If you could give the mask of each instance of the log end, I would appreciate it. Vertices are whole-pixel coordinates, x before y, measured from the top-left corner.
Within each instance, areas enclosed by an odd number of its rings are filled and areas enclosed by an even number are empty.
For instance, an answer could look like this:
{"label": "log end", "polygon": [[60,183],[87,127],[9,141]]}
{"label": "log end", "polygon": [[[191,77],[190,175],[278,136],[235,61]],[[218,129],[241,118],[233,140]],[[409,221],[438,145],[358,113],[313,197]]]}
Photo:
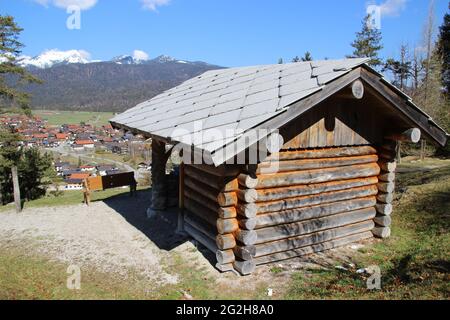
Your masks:
{"label": "log end", "polygon": [[252,260],[242,261],[236,260],[233,264],[234,268],[242,275],[249,275],[255,271],[256,265],[254,261]]}

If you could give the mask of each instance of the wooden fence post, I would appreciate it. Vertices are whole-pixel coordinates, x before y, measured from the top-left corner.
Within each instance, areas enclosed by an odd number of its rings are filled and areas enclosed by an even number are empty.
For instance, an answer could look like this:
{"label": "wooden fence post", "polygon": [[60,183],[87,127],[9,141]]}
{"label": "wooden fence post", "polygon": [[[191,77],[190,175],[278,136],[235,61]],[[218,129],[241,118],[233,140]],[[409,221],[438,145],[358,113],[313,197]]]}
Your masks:
{"label": "wooden fence post", "polygon": [[12,166],[11,170],[12,174],[13,186],[14,194],[14,198],[16,210],[17,213],[20,213],[22,210],[21,200],[20,189],[19,181],[18,176],[18,171],[17,166]]}

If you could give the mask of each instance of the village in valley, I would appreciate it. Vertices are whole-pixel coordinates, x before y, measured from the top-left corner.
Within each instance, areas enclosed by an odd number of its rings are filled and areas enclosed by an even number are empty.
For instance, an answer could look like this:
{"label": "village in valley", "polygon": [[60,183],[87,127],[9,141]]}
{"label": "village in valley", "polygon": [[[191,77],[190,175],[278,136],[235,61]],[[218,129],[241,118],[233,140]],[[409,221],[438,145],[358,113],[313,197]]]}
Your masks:
{"label": "village in valley", "polygon": [[[96,126],[88,123],[52,125],[41,116],[35,115],[30,117],[22,114],[6,114],[0,116],[0,122],[3,126],[11,128],[22,137],[21,145],[25,148],[32,148],[36,147],[45,152],[52,152],[54,160],[53,164],[58,182],[49,186],[49,190],[82,190],[84,180],[90,177],[111,175],[124,172],[131,168],[144,173],[149,173],[151,166],[151,158],[150,145],[142,136],[129,133],[113,128],[109,123]],[[112,155],[114,160],[102,161],[107,155]],[[132,160],[129,166],[123,167],[127,158]]]}

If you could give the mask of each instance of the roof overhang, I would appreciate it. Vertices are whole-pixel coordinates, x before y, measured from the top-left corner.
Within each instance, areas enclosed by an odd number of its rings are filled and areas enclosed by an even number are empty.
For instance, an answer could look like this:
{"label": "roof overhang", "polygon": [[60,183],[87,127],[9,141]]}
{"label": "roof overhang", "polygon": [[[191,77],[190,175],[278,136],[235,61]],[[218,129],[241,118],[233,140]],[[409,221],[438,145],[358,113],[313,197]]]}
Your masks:
{"label": "roof overhang", "polygon": [[[391,84],[378,73],[367,65],[362,65],[341,76],[324,86],[319,90],[300,100],[291,104],[280,113],[276,114],[271,118],[245,132],[219,149],[212,152],[188,145],[182,145],[182,147],[189,148],[195,153],[201,154],[205,162],[217,166],[225,163],[232,158],[244,153],[247,149],[255,147],[260,141],[279,129],[301,116],[306,112],[348,86],[360,78],[370,91],[380,97],[395,110],[398,115],[412,127],[420,128],[427,139],[440,146],[445,146],[448,140],[448,134],[432,120],[433,119],[413,103],[411,98]],[[146,132],[118,123],[111,121],[113,127],[122,129],[167,143],[172,144],[178,144],[180,142]],[[255,129],[266,134],[261,134],[255,135],[252,131]]]}

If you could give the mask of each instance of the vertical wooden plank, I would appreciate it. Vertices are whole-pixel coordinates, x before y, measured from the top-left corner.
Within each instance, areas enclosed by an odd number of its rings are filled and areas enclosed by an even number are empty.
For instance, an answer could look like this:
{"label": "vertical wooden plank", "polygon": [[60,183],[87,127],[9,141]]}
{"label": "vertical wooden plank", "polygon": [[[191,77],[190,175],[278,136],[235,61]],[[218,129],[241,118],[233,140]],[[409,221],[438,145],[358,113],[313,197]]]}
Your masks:
{"label": "vertical wooden plank", "polygon": [[18,213],[22,211],[21,201],[20,188],[18,176],[18,171],[17,166],[12,166],[11,170],[12,174],[13,185],[14,199],[16,211]]}
{"label": "vertical wooden plank", "polygon": [[181,162],[179,168],[179,209],[178,213],[177,230],[178,233],[184,232],[184,180],[185,176],[184,167],[184,162]]}
{"label": "vertical wooden plank", "polygon": [[325,125],[325,118],[322,118],[318,123],[318,131],[319,129],[318,136],[318,145],[319,147],[323,147],[327,146],[327,131]]}

